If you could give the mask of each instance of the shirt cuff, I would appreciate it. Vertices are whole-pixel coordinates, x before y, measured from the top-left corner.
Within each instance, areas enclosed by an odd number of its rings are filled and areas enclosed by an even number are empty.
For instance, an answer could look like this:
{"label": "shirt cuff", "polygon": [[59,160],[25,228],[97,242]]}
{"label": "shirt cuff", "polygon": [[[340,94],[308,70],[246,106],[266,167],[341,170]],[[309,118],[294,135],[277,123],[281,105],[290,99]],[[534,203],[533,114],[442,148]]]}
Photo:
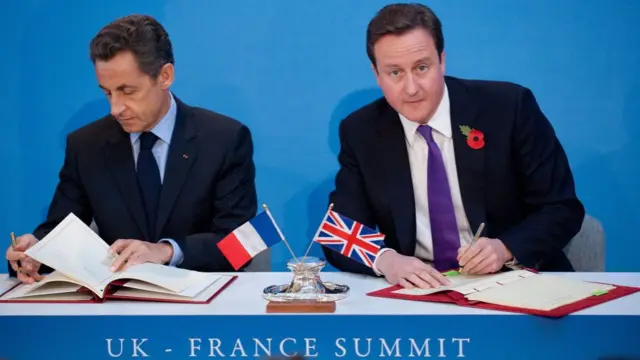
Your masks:
{"label": "shirt cuff", "polygon": [[160,243],[167,242],[171,244],[173,248],[173,255],[168,265],[170,266],[174,266],[174,267],[181,264],[183,260],[183,252],[175,241],[171,239],[162,239],[158,242]]}
{"label": "shirt cuff", "polygon": [[382,248],[378,253],[375,260],[374,260],[372,268],[376,275],[380,276],[384,275],[377,269],[376,264],[377,260],[384,252],[389,251],[394,251],[395,253],[395,250],[391,248]]}

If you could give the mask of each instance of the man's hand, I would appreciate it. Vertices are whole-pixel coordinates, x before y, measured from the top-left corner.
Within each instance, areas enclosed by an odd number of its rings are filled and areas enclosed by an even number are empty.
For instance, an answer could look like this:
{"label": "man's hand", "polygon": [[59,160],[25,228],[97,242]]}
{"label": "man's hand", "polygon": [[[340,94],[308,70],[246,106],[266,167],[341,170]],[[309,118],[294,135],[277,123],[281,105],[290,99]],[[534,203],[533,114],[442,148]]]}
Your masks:
{"label": "man's hand", "polygon": [[112,265],[111,271],[124,270],[133,265],[150,262],[150,263],[165,264],[169,263],[173,255],[173,248],[171,244],[167,243],[152,243],[144,241],[131,239],[119,239],[111,245],[109,252],[113,255],[117,256]]}
{"label": "man's hand", "polygon": [[487,274],[496,272],[501,269],[504,264],[513,258],[512,254],[500,240],[483,237],[478,239],[476,243],[471,247],[468,245],[461,247],[458,252],[458,260],[461,267],[463,267],[463,272],[467,274],[474,275]]}
{"label": "man's hand", "polygon": [[405,288],[411,288],[416,287],[425,289],[432,288],[436,288],[442,285],[449,285],[450,283],[448,279],[434,268],[415,257],[405,256],[393,251],[385,251],[376,261],[376,267],[385,277],[387,281],[393,285],[399,284]]}
{"label": "man's hand", "polygon": [[[37,239],[32,234],[26,234],[18,237],[16,240],[17,245],[15,249],[11,246],[7,249],[6,256],[7,260],[9,260],[11,268],[17,272],[17,278],[22,282],[30,284],[36,281],[40,281],[43,277],[38,272],[41,264],[33,259],[29,258],[24,252],[37,243]],[[20,260],[20,266],[18,263]]]}

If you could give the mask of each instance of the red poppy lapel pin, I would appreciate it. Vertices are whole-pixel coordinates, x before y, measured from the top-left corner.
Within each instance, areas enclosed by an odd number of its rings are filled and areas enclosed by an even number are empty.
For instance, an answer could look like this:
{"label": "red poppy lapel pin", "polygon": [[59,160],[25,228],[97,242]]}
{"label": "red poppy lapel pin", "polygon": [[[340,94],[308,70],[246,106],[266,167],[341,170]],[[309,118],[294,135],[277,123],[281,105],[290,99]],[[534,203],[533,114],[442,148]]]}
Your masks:
{"label": "red poppy lapel pin", "polygon": [[469,128],[471,127],[464,125],[460,125],[460,129],[463,135],[467,136],[467,144],[471,149],[477,150],[483,148],[485,144],[484,138],[484,134],[480,131],[475,129]]}

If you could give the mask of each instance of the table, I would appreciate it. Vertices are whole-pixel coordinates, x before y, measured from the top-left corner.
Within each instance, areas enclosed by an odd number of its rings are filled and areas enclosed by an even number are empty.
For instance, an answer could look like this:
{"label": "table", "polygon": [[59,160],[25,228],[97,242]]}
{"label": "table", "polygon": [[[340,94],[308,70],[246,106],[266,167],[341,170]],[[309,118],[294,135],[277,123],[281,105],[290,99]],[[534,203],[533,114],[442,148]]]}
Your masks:
{"label": "table", "polygon": [[[208,305],[194,305],[114,301],[98,304],[0,304],[0,359],[123,359],[150,357],[157,359],[204,359],[225,357],[261,359],[298,353],[307,357],[321,359],[396,358],[537,359],[604,359],[616,355],[626,359],[640,359],[640,293],[597,306],[560,319],[552,319],[439,304],[368,297],[365,293],[387,286],[383,279],[345,273],[329,272],[323,274],[323,280],[350,285],[351,292],[348,298],[339,302],[335,314],[266,314],[261,292],[267,285],[288,283],[292,275],[286,272],[267,273],[241,273],[236,281]],[[585,280],[640,287],[640,273],[564,273],[559,275]],[[0,292],[13,282],[0,274]]]}

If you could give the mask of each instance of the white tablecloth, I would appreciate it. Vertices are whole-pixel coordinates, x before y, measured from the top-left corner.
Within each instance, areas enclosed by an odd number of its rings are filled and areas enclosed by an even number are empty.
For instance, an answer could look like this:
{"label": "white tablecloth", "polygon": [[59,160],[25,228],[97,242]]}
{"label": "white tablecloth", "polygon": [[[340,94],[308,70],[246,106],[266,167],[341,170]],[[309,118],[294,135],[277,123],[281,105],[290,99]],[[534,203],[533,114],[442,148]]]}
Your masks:
{"label": "white tablecloth", "polygon": [[[113,301],[97,304],[0,304],[0,316],[15,315],[195,315],[274,315],[265,313],[266,302],[262,297],[262,291],[268,285],[288,283],[291,278],[290,272],[252,273],[238,273],[239,278],[208,305]],[[336,315],[409,315],[413,314],[428,315],[503,315],[508,313],[469,308],[452,305],[379,298],[366,296],[367,292],[389,286],[383,279],[337,272],[322,273],[323,280],[348,285],[351,289],[349,297],[337,303]],[[640,315],[640,292],[576,313],[587,315]],[[640,273],[562,273],[561,275],[584,280],[640,287]],[[14,284],[5,274],[0,274],[0,294]]]}

